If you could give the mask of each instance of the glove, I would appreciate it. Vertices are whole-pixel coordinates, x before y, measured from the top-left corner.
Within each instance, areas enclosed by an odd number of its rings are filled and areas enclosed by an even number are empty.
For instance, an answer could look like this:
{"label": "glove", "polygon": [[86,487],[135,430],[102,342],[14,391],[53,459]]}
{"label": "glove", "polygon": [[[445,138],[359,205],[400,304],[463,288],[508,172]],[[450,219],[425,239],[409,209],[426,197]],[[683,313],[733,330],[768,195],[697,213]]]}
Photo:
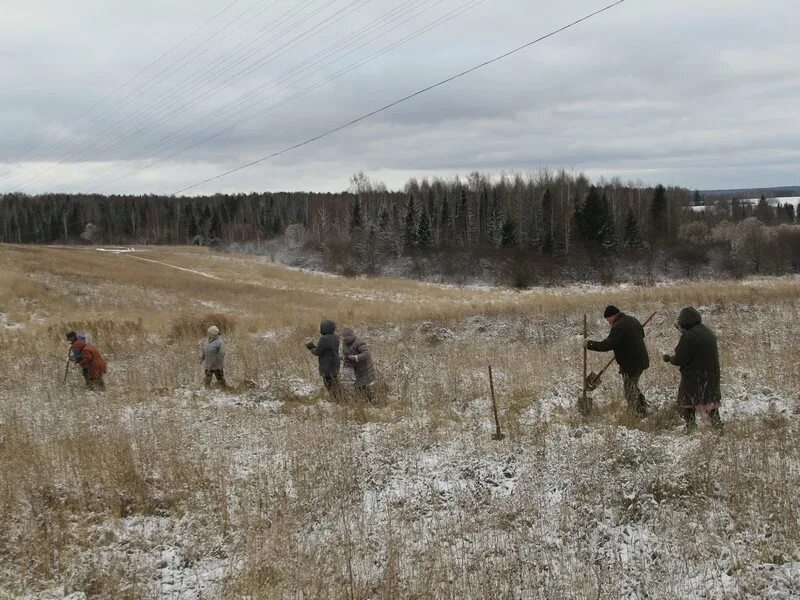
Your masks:
{"label": "glove", "polygon": [[663,353],[662,358],[665,363],[667,363],[671,362],[672,357],[668,354],[664,354]]}
{"label": "glove", "polygon": [[315,344],[311,341],[308,341],[306,344],[306,348],[310,350],[312,350],[315,348]]}
{"label": "glove", "polygon": [[349,363],[354,364],[358,362],[358,359],[356,355],[346,355],[345,357],[345,361]]}

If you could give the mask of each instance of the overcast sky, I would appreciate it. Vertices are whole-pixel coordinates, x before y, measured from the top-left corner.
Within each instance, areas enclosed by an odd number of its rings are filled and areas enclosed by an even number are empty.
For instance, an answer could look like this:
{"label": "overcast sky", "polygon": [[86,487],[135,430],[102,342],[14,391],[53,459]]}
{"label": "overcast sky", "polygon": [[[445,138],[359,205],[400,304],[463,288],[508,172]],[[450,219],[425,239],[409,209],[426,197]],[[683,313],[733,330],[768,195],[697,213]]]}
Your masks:
{"label": "overcast sky", "polygon": [[[302,141],[541,36],[612,1],[476,0],[132,0],[88,1],[4,0],[0,27],[0,192],[84,191],[170,193]],[[601,176],[706,189],[800,184],[800,8],[795,0],[627,0],[622,4],[561,34],[329,137],[194,189],[191,193],[296,190],[335,191],[346,189],[350,175],[358,170],[399,189],[409,177],[464,176],[476,170],[493,174],[564,168]]]}

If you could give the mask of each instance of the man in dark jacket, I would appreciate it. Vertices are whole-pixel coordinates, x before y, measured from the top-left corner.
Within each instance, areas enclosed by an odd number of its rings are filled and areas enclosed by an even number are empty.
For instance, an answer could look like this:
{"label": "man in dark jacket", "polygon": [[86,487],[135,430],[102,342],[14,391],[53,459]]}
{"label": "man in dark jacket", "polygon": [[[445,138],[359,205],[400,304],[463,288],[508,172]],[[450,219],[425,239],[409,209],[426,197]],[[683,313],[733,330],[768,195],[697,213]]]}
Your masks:
{"label": "man in dark jacket", "polygon": [[602,341],[586,341],[587,350],[602,352],[613,351],[623,379],[625,397],[629,409],[642,419],[646,416],[648,405],[644,395],[639,388],[639,380],[643,372],[649,368],[649,358],[644,339],[644,329],[640,322],[635,318],[620,312],[617,307],[610,305],[605,309],[604,316],[611,327],[608,337]]}
{"label": "man in dark jacket", "polygon": [[675,325],[682,333],[673,355],[663,354],[663,360],[680,368],[681,378],[678,394],[678,405],[687,427],[687,432],[696,428],[696,412],[706,415],[714,425],[722,425],[719,410],[721,403],[720,374],[720,363],[716,335],[710,328],[703,324],[701,314],[694,307],[688,307],[681,310]]}
{"label": "man in dark jacket", "polygon": [[337,400],[339,396],[338,378],[340,365],[339,350],[340,339],[335,333],[336,324],[330,320],[322,320],[320,327],[321,336],[317,345],[310,341],[305,345],[318,358],[319,368],[319,372],[323,379],[324,384],[332,399]]}

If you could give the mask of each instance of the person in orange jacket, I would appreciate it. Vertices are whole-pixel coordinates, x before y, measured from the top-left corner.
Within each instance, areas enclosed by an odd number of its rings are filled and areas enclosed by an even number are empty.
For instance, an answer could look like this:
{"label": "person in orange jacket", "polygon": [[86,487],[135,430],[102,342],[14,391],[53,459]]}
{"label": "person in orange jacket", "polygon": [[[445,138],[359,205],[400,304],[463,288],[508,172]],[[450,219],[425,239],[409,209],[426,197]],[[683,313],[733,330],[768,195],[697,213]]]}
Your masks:
{"label": "person in orange jacket", "polygon": [[104,391],[105,387],[103,377],[107,370],[107,362],[96,347],[78,339],[72,343],[72,347],[79,358],[76,363],[84,370],[87,388],[91,390]]}

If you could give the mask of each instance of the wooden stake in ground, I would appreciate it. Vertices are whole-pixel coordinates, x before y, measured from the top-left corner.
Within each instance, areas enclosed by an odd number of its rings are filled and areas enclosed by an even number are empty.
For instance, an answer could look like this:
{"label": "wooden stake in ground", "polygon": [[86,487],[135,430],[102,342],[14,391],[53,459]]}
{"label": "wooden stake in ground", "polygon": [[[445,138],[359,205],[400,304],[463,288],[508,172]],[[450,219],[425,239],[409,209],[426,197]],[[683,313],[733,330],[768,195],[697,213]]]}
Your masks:
{"label": "wooden stake in ground", "polygon": [[587,362],[588,360],[586,344],[588,338],[587,323],[587,315],[584,313],[583,320],[583,375],[582,380],[583,384],[582,395],[578,401],[578,408],[581,414],[587,415],[592,412],[592,398],[587,395]]}
{"label": "wooden stake in ground", "polygon": [[63,383],[65,384],[67,381],[69,371],[70,361],[70,351],[68,351],[68,356],[65,368],[64,378]]}
{"label": "wooden stake in ground", "polygon": [[505,436],[501,433],[499,418],[493,383],[493,378],[492,369],[491,365],[488,366],[489,372],[489,377],[490,387],[492,402],[493,412],[496,428],[496,430],[492,437],[493,440],[503,440]]}

